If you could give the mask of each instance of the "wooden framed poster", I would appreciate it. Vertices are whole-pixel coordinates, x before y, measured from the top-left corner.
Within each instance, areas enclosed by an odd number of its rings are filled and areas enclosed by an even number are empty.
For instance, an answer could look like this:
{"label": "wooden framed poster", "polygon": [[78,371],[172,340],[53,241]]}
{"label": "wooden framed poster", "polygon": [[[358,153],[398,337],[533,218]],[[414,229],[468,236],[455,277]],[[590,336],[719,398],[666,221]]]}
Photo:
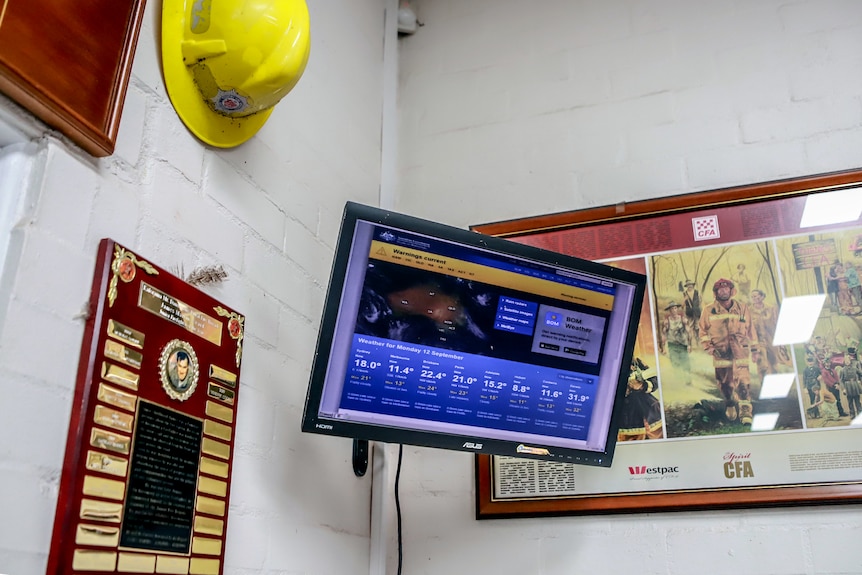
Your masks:
{"label": "wooden framed poster", "polygon": [[223,567],[244,329],[244,317],[117,243],[106,239],[100,243],[87,323],[82,346],[47,573],[53,575],[72,573],[157,573],[221,575]]}
{"label": "wooden framed poster", "polygon": [[472,230],[645,273],[648,283],[614,461],[610,470],[479,454],[476,461],[477,518],[636,512],[853,502],[862,502],[862,370],[858,350],[862,334],[862,169],[473,226]]}

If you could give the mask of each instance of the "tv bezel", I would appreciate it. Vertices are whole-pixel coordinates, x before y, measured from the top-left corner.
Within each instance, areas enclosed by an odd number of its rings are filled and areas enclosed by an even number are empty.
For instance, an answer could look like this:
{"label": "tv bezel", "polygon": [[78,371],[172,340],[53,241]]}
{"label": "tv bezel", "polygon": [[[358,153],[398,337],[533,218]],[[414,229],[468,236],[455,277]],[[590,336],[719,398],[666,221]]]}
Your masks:
{"label": "tv bezel", "polygon": [[[616,444],[621,409],[623,405],[646,283],[645,275],[614,267],[408,215],[349,201],[345,205],[333,259],[309,380],[301,427],[303,432],[358,439],[487,454],[513,456],[605,467],[611,467]],[[445,241],[556,266],[633,285],[634,293],[625,331],[624,344],[605,447],[600,451],[537,444],[532,440],[523,442],[485,437],[478,435],[464,435],[319,417],[319,412],[333,347],[339,313],[357,221],[395,228]],[[542,455],[543,449],[552,455]],[[529,445],[525,453],[524,444]]]}

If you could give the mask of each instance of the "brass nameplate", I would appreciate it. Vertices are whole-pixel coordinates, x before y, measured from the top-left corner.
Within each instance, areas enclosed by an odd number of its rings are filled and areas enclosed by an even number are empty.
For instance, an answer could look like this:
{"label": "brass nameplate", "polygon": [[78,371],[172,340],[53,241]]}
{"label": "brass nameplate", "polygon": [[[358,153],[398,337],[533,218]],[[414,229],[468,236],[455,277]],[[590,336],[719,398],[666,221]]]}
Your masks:
{"label": "brass nameplate", "polygon": [[192,553],[203,555],[221,555],[222,541],[219,539],[213,539],[195,536],[193,538],[192,549]]}
{"label": "brass nameplate", "polygon": [[209,416],[228,423],[232,423],[234,414],[232,409],[218,404],[208,400],[206,403],[205,413]]}
{"label": "brass nameplate", "polygon": [[156,573],[176,575],[187,575],[189,567],[189,558],[158,555],[156,563]]}
{"label": "brass nameplate", "polygon": [[82,494],[102,498],[122,501],[125,493],[125,482],[88,475],[86,475],[83,482]]}
{"label": "brass nameplate", "polygon": [[79,545],[88,545],[108,547],[117,547],[119,540],[119,527],[114,527],[85,524],[79,524],[76,531],[75,543]]}
{"label": "brass nameplate", "polygon": [[113,523],[120,523],[123,505],[121,504],[83,498],[81,503],[80,514],[80,518],[86,520],[101,521]]}
{"label": "brass nameplate", "polygon": [[224,500],[215,499],[198,494],[195,509],[196,511],[210,515],[221,516],[225,515],[226,504]]}
{"label": "brass nameplate", "polygon": [[158,289],[144,282],[141,282],[138,306],[187,330],[218,346],[221,346],[222,332],[222,322],[202,312]]}
{"label": "brass nameplate", "polygon": [[205,435],[209,435],[226,441],[231,441],[232,429],[228,426],[212,420],[204,420],[204,427],[203,431]]}
{"label": "brass nameplate", "polygon": [[235,392],[212,382],[208,382],[208,396],[214,399],[221,401],[230,405],[234,405],[235,401]]}
{"label": "brass nameplate", "polygon": [[95,407],[94,416],[94,422],[100,425],[129,433],[133,432],[133,426],[134,416],[124,413],[115,410],[104,406],[99,405]]}
{"label": "brass nameplate", "polygon": [[97,397],[100,401],[130,411],[135,411],[137,396],[117,390],[100,382]]}
{"label": "brass nameplate", "polygon": [[121,552],[118,557],[117,572],[146,573],[155,573],[156,559],[156,555],[148,555],[142,554]]}
{"label": "brass nameplate", "polygon": [[85,549],[76,549],[73,555],[72,568],[76,571],[114,571],[116,562],[117,552],[96,551]]}
{"label": "brass nameplate", "polygon": [[105,340],[105,347],[104,352],[105,356],[125,364],[140,369],[142,362],[143,354],[113,340]]}
{"label": "brass nameplate", "polygon": [[198,515],[194,518],[194,532],[203,534],[220,536],[223,535],[224,525],[224,521],[220,519],[215,519]]}
{"label": "brass nameplate", "polygon": [[226,482],[203,476],[199,476],[198,485],[198,490],[199,492],[222,497],[225,497],[227,492],[227,484]]}
{"label": "brass nameplate", "polygon": [[220,566],[220,561],[217,559],[210,559],[194,557],[191,560],[191,564],[189,570],[189,575],[218,575]]}
{"label": "brass nameplate", "polygon": [[237,375],[229,371],[212,364],[211,363],[209,370],[209,378],[216,380],[221,383],[230,387],[234,388],[236,387]]}
{"label": "brass nameplate", "polygon": [[102,363],[102,378],[109,382],[123,386],[134,391],[138,391],[139,375],[134,373],[119,366],[106,361]]}
{"label": "brass nameplate", "polygon": [[98,448],[123,454],[128,454],[130,450],[131,438],[119,435],[94,427],[91,431],[90,445]]}
{"label": "brass nameplate", "polygon": [[125,477],[128,469],[128,460],[123,458],[88,450],[86,464],[86,468],[90,470],[97,471],[120,477]]}
{"label": "brass nameplate", "polygon": [[219,461],[206,457],[201,457],[200,462],[200,471],[209,475],[213,475],[219,477],[228,478],[229,466],[226,462]]}
{"label": "brass nameplate", "polygon": [[230,458],[230,445],[216,441],[207,437],[203,437],[202,448],[202,452],[206,454],[215,456],[226,460]]}
{"label": "brass nameplate", "polygon": [[142,349],[144,344],[144,334],[141,332],[128,327],[112,319],[109,319],[107,329],[108,335],[120,340],[138,349]]}

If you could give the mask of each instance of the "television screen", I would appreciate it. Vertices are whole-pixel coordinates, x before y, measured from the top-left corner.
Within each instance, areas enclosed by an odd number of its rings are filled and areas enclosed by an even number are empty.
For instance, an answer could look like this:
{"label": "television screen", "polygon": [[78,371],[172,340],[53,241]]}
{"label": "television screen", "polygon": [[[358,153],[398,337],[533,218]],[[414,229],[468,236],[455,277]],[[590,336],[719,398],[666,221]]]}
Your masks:
{"label": "television screen", "polygon": [[645,284],[644,275],[372,207],[347,202],[324,307],[302,423],[303,431],[362,439],[610,467],[616,440],[617,416],[631,368],[631,355]]}

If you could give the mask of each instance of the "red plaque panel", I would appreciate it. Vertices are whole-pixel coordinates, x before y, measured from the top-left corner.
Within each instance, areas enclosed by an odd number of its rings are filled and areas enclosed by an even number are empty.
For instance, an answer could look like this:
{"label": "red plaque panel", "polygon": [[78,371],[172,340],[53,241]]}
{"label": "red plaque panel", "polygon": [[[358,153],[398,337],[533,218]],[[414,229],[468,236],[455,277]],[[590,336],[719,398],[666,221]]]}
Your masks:
{"label": "red plaque panel", "polygon": [[156,573],[216,575],[222,574],[244,327],[244,317],[195,288],[107,238],[100,243],[88,318],[82,346],[47,575],[79,573]]}

